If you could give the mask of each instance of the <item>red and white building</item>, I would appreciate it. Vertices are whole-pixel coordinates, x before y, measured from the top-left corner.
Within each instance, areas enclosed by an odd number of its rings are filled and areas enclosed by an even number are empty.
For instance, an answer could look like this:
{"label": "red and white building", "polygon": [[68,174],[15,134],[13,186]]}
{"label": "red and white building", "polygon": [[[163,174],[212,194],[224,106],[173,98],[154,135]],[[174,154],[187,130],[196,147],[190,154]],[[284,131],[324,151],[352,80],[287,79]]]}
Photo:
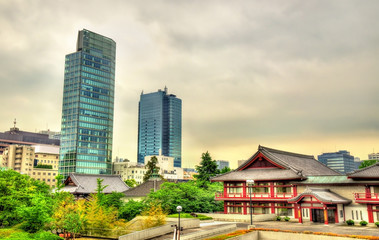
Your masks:
{"label": "red and white building", "polygon": [[[359,222],[364,220],[370,223],[379,221],[379,164],[374,165],[348,174],[342,175],[319,162],[312,156],[282,151],[259,146],[258,151],[236,170],[213,177],[211,181],[224,182],[224,192],[216,194],[216,200],[224,201],[224,214],[250,214],[250,200],[253,214],[273,214],[295,218],[300,222],[307,221],[319,222],[327,224],[332,223],[341,223],[349,219]],[[254,184],[249,187],[246,180],[254,180]]]}

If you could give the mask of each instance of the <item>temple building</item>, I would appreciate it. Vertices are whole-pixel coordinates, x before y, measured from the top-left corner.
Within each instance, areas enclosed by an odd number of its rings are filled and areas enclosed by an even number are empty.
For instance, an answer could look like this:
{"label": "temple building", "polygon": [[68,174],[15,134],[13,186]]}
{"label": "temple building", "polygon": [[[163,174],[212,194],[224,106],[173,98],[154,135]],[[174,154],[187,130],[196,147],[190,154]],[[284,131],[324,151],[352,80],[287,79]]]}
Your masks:
{"label": "temple building", "polygon": [[363,220],[372,223],[379,221],[379,164],[378,164],[343,175],[335,170],[329,168],[318,161],[312,156],[288,152],[259,146],[258,151],[235,170],[212,178],[211,181],[224,182],[224,192],[216,194],[216,200],[224,201],[224,214],[250,214],[250,207],[252,214],[273,214],[298,219],[299,222],[310,221],[328,224],[333,223],[342,223],[349,219],[359,222]]}

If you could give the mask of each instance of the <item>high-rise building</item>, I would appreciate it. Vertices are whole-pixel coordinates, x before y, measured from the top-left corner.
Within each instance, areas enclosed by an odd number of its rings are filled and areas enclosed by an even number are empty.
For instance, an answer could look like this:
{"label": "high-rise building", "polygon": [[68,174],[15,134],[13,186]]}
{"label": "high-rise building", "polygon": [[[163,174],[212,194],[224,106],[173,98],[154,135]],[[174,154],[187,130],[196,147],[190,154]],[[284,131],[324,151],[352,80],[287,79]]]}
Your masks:
{"label": "high-rise building", "polygon": [[159,90],[156,92],[145,94],[141,93],[139,105],[138,134],[138,154],[137,158],[139,163],[143,164],[145,156],[157,155],[158,156],[161,150],[161,155],[174,157],[174,167],[181,167],[182,162],[181,155],[181,144],[182,122],[182,101],[174,95],[167,93],[167,87],[163,91]]}
{"label": "high-rise building", "polygon": [[371,160],[379,160],[379,153],[370,153],[372,154],[368,154],[368,159]]}
{"label": "high-rise building", "polygon": [[63,99],[59,173],[66,177],[71,173],[104,174],[111,174],[113,125],[115,74],[115,60],[116,44],[113,40],[109,38],[84,29],[79,32],[77,42],[77,48],[76,52],[66,55],[65,60],[64,88]]}
{"label": "high-rise building", "polygon": [[337,151],[339,152],[323,153],[322,155],[318,155],[318,161],[319,161],[330,168],[339,172],[343,174],[345,174],[353,171],[356,170],[356,165],[354,162],[354,156],[350,155],[350,152],[343,150]]}
{"label": "high-rise building", "polygon": [[225,167],[229,167],[229,161],[223,160],[216,160],[217,168],[217,169],[221,170],[225,168]]}

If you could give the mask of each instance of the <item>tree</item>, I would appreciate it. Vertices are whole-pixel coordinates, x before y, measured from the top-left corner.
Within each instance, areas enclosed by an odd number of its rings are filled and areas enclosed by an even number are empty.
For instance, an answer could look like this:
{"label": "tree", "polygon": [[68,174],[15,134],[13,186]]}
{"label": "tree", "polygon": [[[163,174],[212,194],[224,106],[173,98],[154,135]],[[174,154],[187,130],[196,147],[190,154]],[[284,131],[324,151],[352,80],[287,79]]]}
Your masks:
{"label": "tree", "polygon": [[[152,156],[151,158],[146,165],[147,170],[143,178],[143,181],[146,182],[150,178],[153,173],[158,173],[160,169],[157,165],[158,163],[158,158],[157,160],[156,156]],[[159,176],[162,178],[163,178],[160,174]]]}
{"label": "tree", "polygon": [[145,209],[145,205],[144,202],[140,201],[136,201],[132,199],[133,200],[130,200],[122,206],[119,210],[119,218],[122,218],[128,221],[132,220],[134,218],[138,215]]}
{"label": "tree", "polygon": [[207,189],[203,188],[198,182],[192,181],[183,183],[179,183],[167,182],[162,184],[160,189],[155,192],[151,192],[147,197],[145,201],[147,205],[151,205],[151,203],[159,202],[164,210],[166,210],[169,214],[176,213],[176,207],[179,205],[183,207],[183,212],[208,212],[221,211],[223,208],[223,202],[219,201],[215,201],[215,193],[222,191],[222,185],[219,183],[209,183]]}
{"label": "tree", "polygon": [[106,194],[108,195],[103,196],[103,205],[106,207],[113,207],[117,209],[118,209],[123,205],[123,201],[121,199],[125,196],[123,193],[119,192],[113,192],[110,194]]}
{"label": "tree", "polygon": [[23,221],[23,219],[20,215],[22,211],[16,210],[22,207],[29,206],[33,206],[32,201],[35,201],[36,196],[40,194],[42,198],[47,197],[45,198],[50,198],[50,189],[48,185],[44,182],[35,180],[26,175],[21,174],[13,170],[6,170],[4,171],[0,171],[0,225],[5,227],[14,225],[19,223]]}
{"label": "tree", "polygon": [[135,179],[128,179],[123,182],[127,183],[125,184],[131,188],[136,187],[138,185]]}
{"label": "tree", "polygon": [[[200,166],[196,166],[196,169],[198,173],[198,174],[193,176],[199,181],[204,182],[209,182],[211,177],[215,176],[215,175],[219,174],[219,170],[217,169],[217,165],[215,160],[212,160],[212,159],[208,151],[207,152],[202,154],[202,160],[200,164]],[[204,186],[205,183],[203,183]]]}
{"label": "tree", "polygon": [[222,169],[221,169],[220,173],[223,174],[231,171],[232,170],[228,167],[226,166]]}
{"label": "tree", "polygon": [[378,162],[379,162],[378,160],[365,160],[363,161],[362,161],[359,167],[359,169],[360,169],[376,164]]}
{"label": "tree", "polygon": [[105,179],[97,178],[97,190],[96,188],[97,194],[97,200],[99,201],[99,205],[103,205],[104,201],[104,195],[103,190],[107,187],[109,186],[107,185],[103,186],[102,183],[104,180]]}
{"label": "tree", "polygon": [[55,177],[56,181],[56,192],[59,192],[64,186],[65,188],[65,184],[63,183],[64,177],[63,175],[58,175]]}

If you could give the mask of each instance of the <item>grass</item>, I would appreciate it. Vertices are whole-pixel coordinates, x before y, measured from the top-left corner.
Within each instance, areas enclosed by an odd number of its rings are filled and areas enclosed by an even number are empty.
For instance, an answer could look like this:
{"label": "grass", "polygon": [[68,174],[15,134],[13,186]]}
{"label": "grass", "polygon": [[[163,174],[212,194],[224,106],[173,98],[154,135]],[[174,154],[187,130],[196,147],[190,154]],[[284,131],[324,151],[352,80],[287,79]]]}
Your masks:
{"label": "grass", "polygon": [[6,228],[4,229],[0,229],[0,239],[19,240],[63,240],[63,238],[61,238],[49,232],[42,231],[35,233],[28,233],[22,230],[15,228]]}
{"label": "grass", "polygon": [[[205,215],[201,214],[197,214],[197,219],[202,220],[210,220],[214,218],[210,217],[209,217]],[[196,218],[194,217],[192,216],[188,213],[181,213],[180,216],[182,218]],[[174,218],[178,218],[178,214],[170,214],[172,215],[168,215],[167,217]]]}

